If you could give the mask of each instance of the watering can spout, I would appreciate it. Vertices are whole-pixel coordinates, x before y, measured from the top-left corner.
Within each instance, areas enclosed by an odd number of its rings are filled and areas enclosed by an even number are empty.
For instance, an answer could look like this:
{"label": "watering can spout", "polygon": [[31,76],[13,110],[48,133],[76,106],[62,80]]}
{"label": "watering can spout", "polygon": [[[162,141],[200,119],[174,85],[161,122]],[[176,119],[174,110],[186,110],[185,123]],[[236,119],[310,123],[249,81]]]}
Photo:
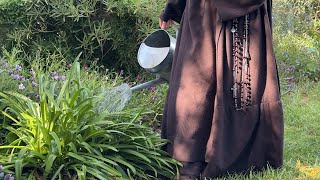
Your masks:
{"label": "watering can spout", "polygon": [[144,89],[157,85],[167,82],[165,79],[161,78],[157,78],[157,79],[152,80],[142,84],[132,87],[130,89],[132,92]]}

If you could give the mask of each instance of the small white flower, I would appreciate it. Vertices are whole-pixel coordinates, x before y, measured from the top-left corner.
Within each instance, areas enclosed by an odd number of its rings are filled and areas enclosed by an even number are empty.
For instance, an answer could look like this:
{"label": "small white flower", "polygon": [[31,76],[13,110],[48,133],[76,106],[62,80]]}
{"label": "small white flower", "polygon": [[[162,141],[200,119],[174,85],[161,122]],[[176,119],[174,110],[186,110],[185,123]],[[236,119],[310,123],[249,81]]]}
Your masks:
{"label": "small white flower", "polygon": [[22,84],[19,84],[19,89],[21,90],[25,89],[25,88],[24,84],[20,83]]}

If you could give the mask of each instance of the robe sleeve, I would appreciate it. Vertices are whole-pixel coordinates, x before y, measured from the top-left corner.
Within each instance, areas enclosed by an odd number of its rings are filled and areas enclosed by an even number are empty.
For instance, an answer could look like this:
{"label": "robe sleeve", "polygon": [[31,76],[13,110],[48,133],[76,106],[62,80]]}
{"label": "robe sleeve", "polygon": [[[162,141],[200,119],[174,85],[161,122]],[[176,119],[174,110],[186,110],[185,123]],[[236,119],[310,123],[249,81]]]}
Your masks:
{"label": "robe sleeve", "polygon": [[168,0],[164,10],[161,14],[160,17],[163,21],[174,20],[176,22],[180,23],[180,21],[186,5],[186,0]]}
{"label": "robe sleeve", "polygon": [[224,21],[230,20],[235,18],[243,16],[257,9],[261,6],[263,5],[263,3],[267,0],[213,0],[216,7],[220,16],[221,20]]}

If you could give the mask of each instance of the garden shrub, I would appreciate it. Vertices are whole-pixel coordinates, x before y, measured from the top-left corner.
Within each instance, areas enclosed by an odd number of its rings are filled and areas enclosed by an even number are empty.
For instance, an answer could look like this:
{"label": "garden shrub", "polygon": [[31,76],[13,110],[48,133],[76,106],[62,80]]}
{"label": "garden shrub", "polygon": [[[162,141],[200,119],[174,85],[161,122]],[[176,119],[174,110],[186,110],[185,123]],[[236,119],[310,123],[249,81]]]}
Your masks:
{"label": "garden shrub", "polygon": [[[1,38],[7,48],[16,47],[23,50],[28,55],[32,55],[39,50],[44,54],[51,54],[57,52],[67,57],[74,57],[81,52],[83,53],[83,59],[90,63],[90,61],[97,60],[105,65],[109,68],[115,68],[119,70],[123,70],[127,73],[140,71],[136,58],[137,48],[142,39],[151,31],[157,27],[159,13],[164,3],[161,3],[157,0],[147,0],[133,1],[125,0],[121,1],[115,0],[35,0],[26,1],[20,0],[16,0],[9,3],[2,3],[4,8],[0,9],[0,21],[3,27],[14,22],[13,26],[10,26],[0,35],[8,38]],[[7,16],[9,12],[18,12],[13,16]]]}
{"label": "garden shrub", "polygon": [[[168,157],[167,153],[160,149],[167,141],[161,139],[158,134],[153,132],[151,128],[139,124],[140,118],[147,112],[141,107],[133,108],[115,112],[109,112],[108,108],[99,102],[106,92],[100,92],[95,89],[96,85],[82,78],[83,76],[80,64],[76,61],[71,68],[62,86],[58,85],[59,81],[52,82],[52,75],[39,72],[37,76],[40,100],[33,100],[17,92],[0,92],[1,101],[7,108],[1,113],[6,117],[0,127],[1,133],[4,129],[9,132],[4,143],[0,147],[0,160],[4,172],[12,174],[18,179],[36,178],[65,179],[88,179],[92,178],[103,179],[117,178],[132,179],[147,179],[161,176],[172,178],[176,173],[178,162]],[[115,99],[110,100],[109,104],[113,104]],[[101,110],[104,106],[105,110]]]}
{"label": "garden shrub", "polygon": [[285,36],[280,37],[281,41],[277,41],[275,50],[277,54],[278,62],[279,72],[282,78],[289,83],[289,85],[295,82],[303,81],[307,80],[316,81],[320,81],[320,49],[317,48],[317,42],[309,36],[304,36],[291,33],[287,33]]}
{"label": "garden shrub", "polygon": [[27,9],[26,10],[26,6],[27,0],[1,0],[0,3],[0,42],[2,45],[6,43],[7,36],[6,35],[9,31],[13,29],[19,24],[20,20],[20,19],[25,13]]}
{"label": "garden shrub", "polygon": [[298,34],[302,34],[306,33],[314,38],[319,38],[320,23],[320,2],[317,0],[274,0],[274,17],[273,17],[275,28],[275,32],[283,34],[289,32]]}
{"label": "garden shrub", "polygon": [[284,85],[290,87],[295,82],[308,80],[315,81],[320,81],[320,2],[317,0],[276,0],[274,3],[274,15],[273,19],[274,29],[274,44],[281,80]]}

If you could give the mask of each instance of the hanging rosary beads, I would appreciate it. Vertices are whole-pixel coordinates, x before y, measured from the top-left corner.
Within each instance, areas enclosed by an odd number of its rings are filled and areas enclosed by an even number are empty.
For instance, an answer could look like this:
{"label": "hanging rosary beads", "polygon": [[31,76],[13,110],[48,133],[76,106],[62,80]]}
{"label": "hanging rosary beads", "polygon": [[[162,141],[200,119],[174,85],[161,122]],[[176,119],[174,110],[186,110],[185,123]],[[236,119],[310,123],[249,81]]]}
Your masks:
{"label": "hanging rosary beads", "polygon": [[233,23],[231,31],[233,38],[233,64],[234,62],[233,69],[233,86],[231,89],[233,92],[233,97],[236,110],[243,110],[245,106],[249,106],[252,104],[251,95],[251,82],[250,67],[250,63],[249,65],[251,59],[249,51],[249,25],[250,19],[249,15],[246,15],[244,20],[243,31],[243,38],[241,39],[239,35],[239,19],[237,18],[233,19]]}

